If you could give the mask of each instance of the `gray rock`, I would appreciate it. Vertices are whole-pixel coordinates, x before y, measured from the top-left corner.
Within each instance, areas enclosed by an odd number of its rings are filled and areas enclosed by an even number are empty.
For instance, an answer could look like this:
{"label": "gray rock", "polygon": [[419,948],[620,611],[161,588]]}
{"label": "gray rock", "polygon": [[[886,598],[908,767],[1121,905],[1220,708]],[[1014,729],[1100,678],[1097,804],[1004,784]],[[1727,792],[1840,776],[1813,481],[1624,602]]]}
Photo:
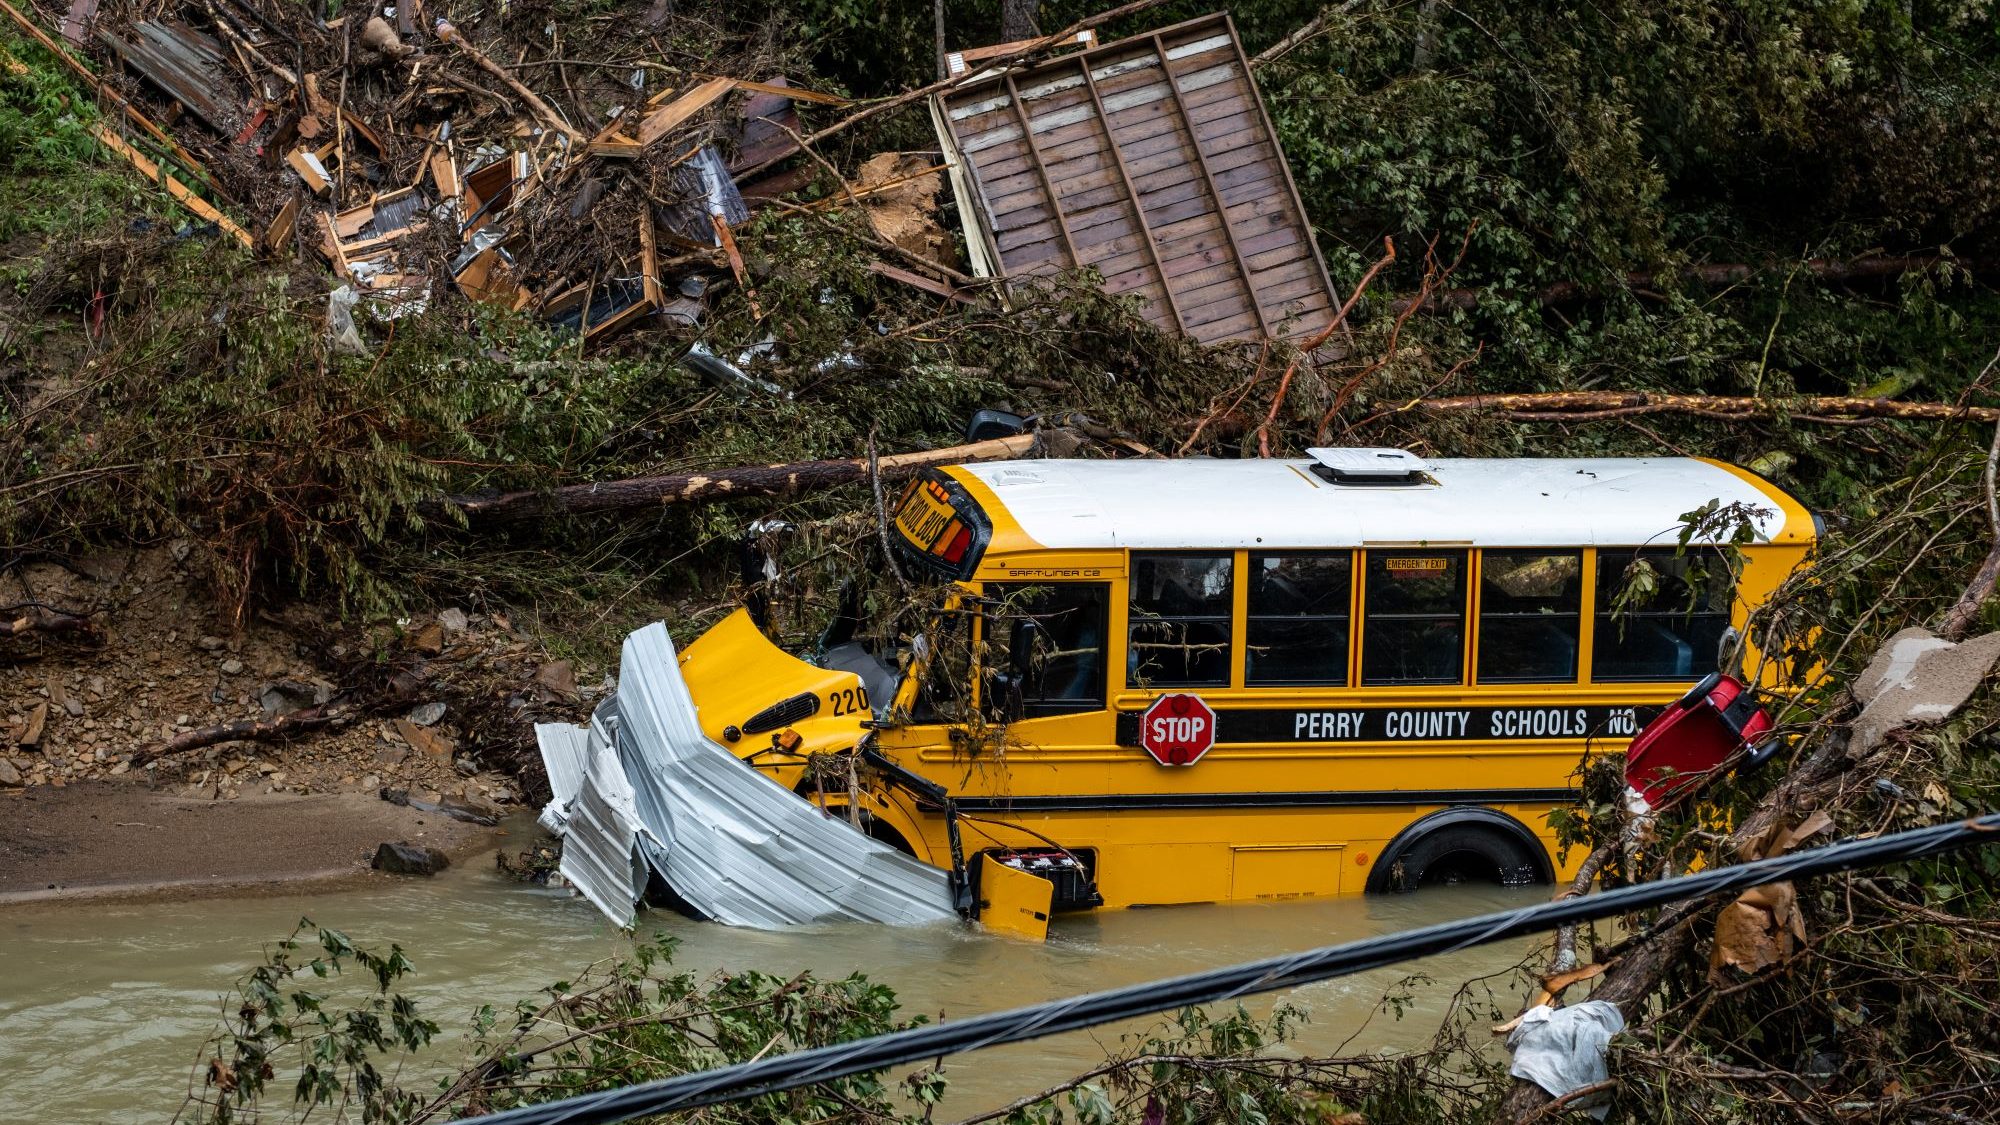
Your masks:
{"label": "gray rock", "polygon": [[315,684],[293,679],[274,681],[259,690],[258,699],[265,714],[271,716],[287,714],[324,701],[317,698],[318,692]]}
{"label": "gray rock", "polygon": [[197,641],[197,645],[201,648],[208,651],[215,651],[224,648],[226,643],[221,637],[203,635]]}
{"label": "gray rock", "polygon": [[10,762],[4,759],[0,759],[0,785],[9,786],[18,786],[22,784],[22,776],[16,767]]}
{"label": "gray rock", "polygon": [[72,697],[65,700],[63,705],[65,710],[71,717],[80,718],[84,716],[85,710],[83,703],[77,699]]}
{"label": "gray rock", "polygon": [[446,712],[448,706],[442,702],[430,702],[412,709],[407,716],[410,722],[422,727],[429,727],[440,721]]}
{"label": "gray rock", "polygon": [[442,610],[437,616],[437,621],[448,634],[455,634],[464,632],[469,627],[469,620],[465,612],[455,607]]}
{"label": "gray rock", "polygon": [[245,669],[242,661],[232,657],[221,664],[220,669],[223,674],[233,676],[241,673]]}
{"label": "gray rock", "polygon": [[379,846],[372,863],[373,868],[392,874],[426,876],[432,876],[449,867],[448,857],[438,849],[404,842],[384,842]]}

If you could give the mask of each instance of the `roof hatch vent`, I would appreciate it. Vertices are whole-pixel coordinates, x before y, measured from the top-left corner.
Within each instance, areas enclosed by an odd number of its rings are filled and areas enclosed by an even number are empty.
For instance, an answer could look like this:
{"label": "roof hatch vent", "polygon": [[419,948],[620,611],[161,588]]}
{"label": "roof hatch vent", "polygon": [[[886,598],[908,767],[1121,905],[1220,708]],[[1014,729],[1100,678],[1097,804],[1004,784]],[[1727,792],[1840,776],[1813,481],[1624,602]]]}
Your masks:
{"label": "roof hatch vent", "polygon": [[1317,463],[1311,467],[1315,474],[1335,484],[1350,486],[1410,486],[1436,483],[1425,475],[1425,463],[1407,450],[1373,447],[1351,448],[1323,448],[1308,448],[1307,453]]}

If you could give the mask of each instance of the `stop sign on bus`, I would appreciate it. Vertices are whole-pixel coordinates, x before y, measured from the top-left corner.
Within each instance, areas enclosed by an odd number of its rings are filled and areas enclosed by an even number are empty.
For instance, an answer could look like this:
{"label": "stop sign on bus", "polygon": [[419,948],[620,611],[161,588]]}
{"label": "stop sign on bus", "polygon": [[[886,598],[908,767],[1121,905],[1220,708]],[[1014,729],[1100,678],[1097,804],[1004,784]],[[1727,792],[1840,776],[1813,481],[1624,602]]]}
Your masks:
{"label": "stop sign on bus", "polygon": [[1198,696],[1183,693],[1165,695],[1154,701],[1140,718],[1140,746],[1163,766],[1192,766],[1214,745],[1217,725],[1215,712]]}

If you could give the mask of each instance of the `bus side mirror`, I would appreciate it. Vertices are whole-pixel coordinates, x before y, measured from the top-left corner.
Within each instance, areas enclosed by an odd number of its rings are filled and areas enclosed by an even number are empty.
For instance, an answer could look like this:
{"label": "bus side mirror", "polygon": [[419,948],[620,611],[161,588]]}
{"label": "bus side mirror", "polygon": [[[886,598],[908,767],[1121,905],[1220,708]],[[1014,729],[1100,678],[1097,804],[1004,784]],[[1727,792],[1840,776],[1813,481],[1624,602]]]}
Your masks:
{"label": "bus side mirror", "polygon": [[1035,648],[1043,633],[1038,621],[1024,617],[1014,621],[1009,632],[1009,648],[1006,668],[993,668],[987,675],[985,686],[986,708],[996,721],[1009,722],[1023,718],[1025,689],[1030,683]]}
{"label": "bus side mirror", "polygon": [[1043,627],[1033,618],[1024,617],[1015,621],[1011,630],[1009,648],[1009,668],[1019,683],[1027,683],[1034,663],[1035,651],[1042,641]]}

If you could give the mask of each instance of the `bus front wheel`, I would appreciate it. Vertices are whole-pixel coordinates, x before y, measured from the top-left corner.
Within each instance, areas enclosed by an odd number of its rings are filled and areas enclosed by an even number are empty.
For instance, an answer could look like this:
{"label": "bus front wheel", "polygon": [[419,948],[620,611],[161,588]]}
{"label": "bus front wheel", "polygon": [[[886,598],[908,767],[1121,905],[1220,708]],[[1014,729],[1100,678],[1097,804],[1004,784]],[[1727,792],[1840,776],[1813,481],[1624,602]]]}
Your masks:
{"label": "bus front wheel", "polygon": [[1506,886],[1553,883],[1553,869],[1546,847],[1516,819],[1488,808],[1465,807],[1440,810],[1424,817],[1407,827],[1384,849],[1371,870],[1366,887],[1367,893],[1411,892],[1425,885],[1447,885],[1462,882],[1488,882]]}

